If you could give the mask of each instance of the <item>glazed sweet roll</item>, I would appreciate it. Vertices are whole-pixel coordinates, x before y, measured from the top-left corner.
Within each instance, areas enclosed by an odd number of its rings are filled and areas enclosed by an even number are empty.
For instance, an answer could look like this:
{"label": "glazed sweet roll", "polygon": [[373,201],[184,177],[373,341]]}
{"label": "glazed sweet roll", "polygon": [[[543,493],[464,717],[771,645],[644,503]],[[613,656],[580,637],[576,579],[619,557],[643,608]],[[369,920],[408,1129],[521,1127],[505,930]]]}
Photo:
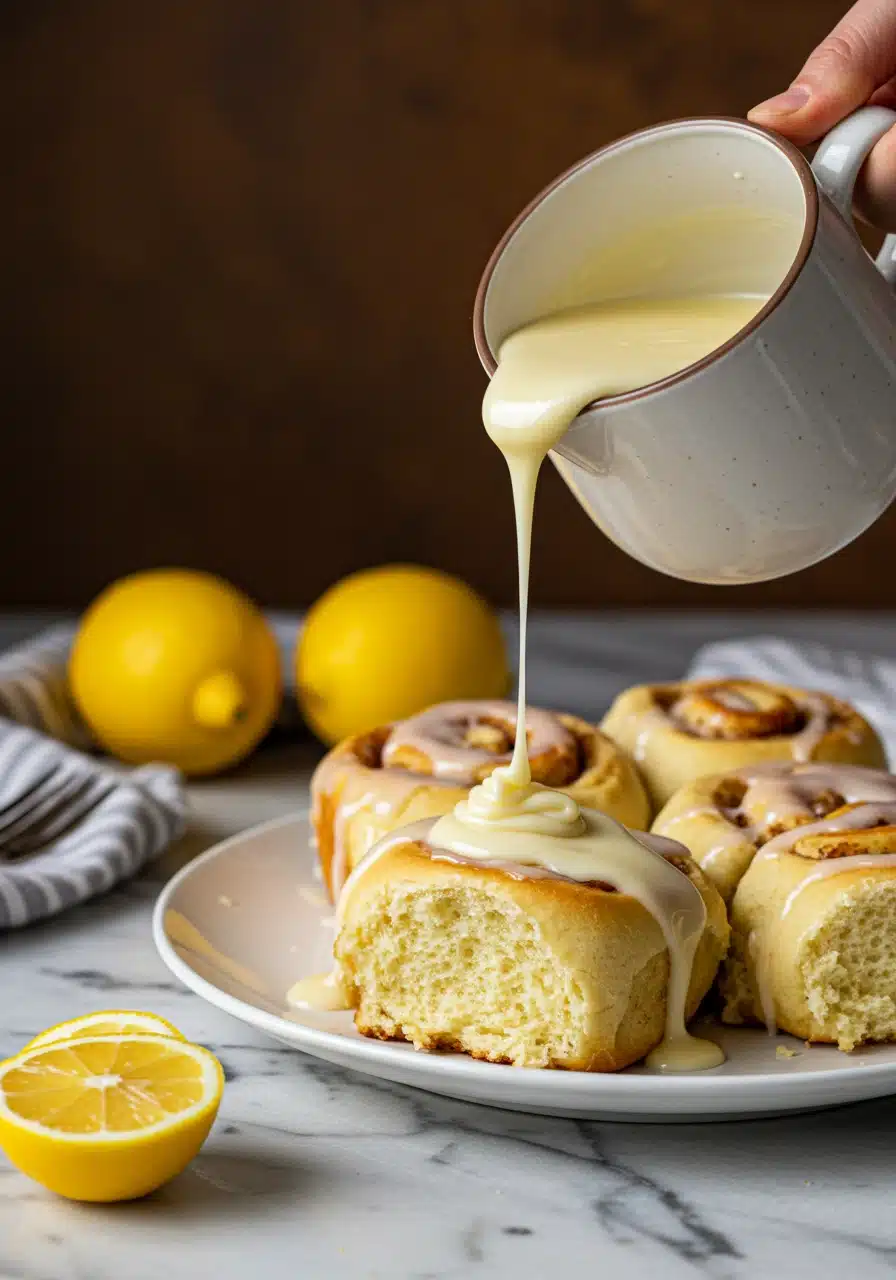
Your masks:
{"label": "glazed sweet roll", "polygon": [[765,761],[822,761],[885,767],[887,755],[875,731],[851,705],[827,694],[745,679],[722,679],[634,687],[618,697],[602,723],[602,729],[632,755],[640,767],[655,807],[660,809],[679,788],[693,779]]}
{"label": "glazed sweet roll", "polygon": [[[409,720],[350,738],[333,749],[320,764],[312,781],[312,817],[324,879],[334,897],[350,871],[378,840],[403,825],[450,812],[469,790],[511,759],[516,734],[516,706],[508,702],[469,701],[440,704]],[[527,713],[527,747],[534,781],[563,791],[584,806],[598,808],[632,827],[646,827],[650,815],[646,792],[631,758],[593,726],[574,716],[530,708]]]}
{"label": "glazed sweet roll", "polygon": [[755,765],[698,779],[677,790],[653,822],[652,831],[682,841],[728,902],[760,847],[782,833],[824,817],[847,804],[865,801],[896,802],[896,777],[886,771],[850,765],[772,763]]}
{"label": "glazed sweet roll", "polygon": [[430,823],[416,831],[398,833],[378,846],[348,880],[339,909],[340,925],[335,946],[338,983],[363,1035],[412,1042],[416,1048],[457,1050],[481,1059],[521,1066],[602,1072],[615,1071],[641,1059],[659,1044],[665,1033],[672,958],[665,939],[697,912],[700,936],[684,981],[685,1013],[690,1018],[710,986],[727,946],[728,926],[723,901],[681,845],[638,834],[634,857],[623,865],[637,869],[639,855],[659,864],[657,896],[668,918],[610,882],[584,882],[544,868],[505,862],[488,865],[440,848],[429,842]]}
{"label": "glazed sweet roll", "polygon": [[846,1052],[865,1042],[896,1040],[896,802],[848,804],[821,819],[778,835],[760,849],[737,889],[731,906],[732,946],[722,974],[723,1019],[729,1023],[762,1022],[771,1030],[781,1029],[811,1042],[833,1042]]}

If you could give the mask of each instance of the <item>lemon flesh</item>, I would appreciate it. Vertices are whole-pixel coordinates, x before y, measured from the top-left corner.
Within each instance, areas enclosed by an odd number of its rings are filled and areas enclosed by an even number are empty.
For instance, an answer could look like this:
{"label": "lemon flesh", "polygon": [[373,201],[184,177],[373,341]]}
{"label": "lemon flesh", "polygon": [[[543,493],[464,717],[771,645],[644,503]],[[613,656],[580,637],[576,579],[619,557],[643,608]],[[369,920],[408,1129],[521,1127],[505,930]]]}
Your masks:
{"label": "lemon flesh", "polygon": [[152,1192],[183,1170],[198,1152],[214,1121],[224,1086],[219,1062],[207,1050],[170,1036],[131,1034],[101,1037],[86,1037],[30,1047],[0,1065],[0,1146],[16,1168],[53,1192],[74,1200],[101,1202],[133,1199]]}

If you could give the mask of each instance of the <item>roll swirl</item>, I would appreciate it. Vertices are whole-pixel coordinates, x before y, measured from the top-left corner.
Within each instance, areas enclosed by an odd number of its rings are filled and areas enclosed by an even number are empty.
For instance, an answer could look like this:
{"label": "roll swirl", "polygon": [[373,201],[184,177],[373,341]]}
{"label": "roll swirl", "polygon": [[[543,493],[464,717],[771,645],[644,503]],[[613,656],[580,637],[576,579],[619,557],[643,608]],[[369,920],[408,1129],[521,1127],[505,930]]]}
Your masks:
{"label": "roll swirl", "polygon": [[[324,879],[334,897],[349,872],[378,840],[402,825],[448,813],[480,782],[511,758],[515,739],[516,707],[509,702],[471,701],[440,704],[409,720],[352,737],[337,746],[322,760],[312,780],[312,817]],[[637,769],[626,753],[592,725],[574,716],[530,708],[527,714],[528,749],[533,781],[563,791],[584,807],[600,809],[633,828],[644,828],[650,819],[649,803]]]}
{"label": "roll swirl", "polygon": [[682,841],[728,902],[760,848],[789,831],[810,825],[847,805],[865,802],[896,803],[896,776],[885,771],[852,765],[771,763],[748,766],[699,779],[680,788],[657,815],[652,831]]}
{"label": "roll swirl", "polygon": [[882,768],[886,763],[885,751],[875,730],[851,705],[828,694],[748,679],[719,679],[659,685],[642,685],[628,690],[617,698],[600,727],[632,755],[641,769],[655,807],[660,809],[680,787],[697,778],[762,762],[836,762]]}

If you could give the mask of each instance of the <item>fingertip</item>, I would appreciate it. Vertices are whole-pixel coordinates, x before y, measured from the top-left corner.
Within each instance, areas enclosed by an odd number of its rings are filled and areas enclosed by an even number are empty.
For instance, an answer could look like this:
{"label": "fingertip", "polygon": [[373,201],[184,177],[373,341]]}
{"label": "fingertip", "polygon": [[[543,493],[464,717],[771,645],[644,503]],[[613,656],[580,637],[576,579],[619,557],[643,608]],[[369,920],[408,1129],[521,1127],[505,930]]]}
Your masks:
{"label": "fingertip", "polygon": [[748,114],[748,118],[753,119],[760,123],[764,123],[768,121],[785,119],[801,111],[808,103],[810,96],[810,91],[808,87],[801,85],[793,85],[785,91],[759,104]]}
{"label": "fingertip", "polygon": [[794,85],[784,92],[753,107],[746,116],[749,121],[779,134],[801,146],[816,141],[828,128],[823,104],[807,85]]}
{"label": "fingertip", "polygon": [[756,110],[749,113],[747,118],[750,122],[785,138],[799,147],[807,146],[816,141],[827,131],[824,127],[819,128],[812,119],[806,119],[802,115],[778,116]]}
{"label": "fingertip", "polygon": [[798,85],[783,94],[759,104],[748,112],[748,120],[781,135],[801,147],[815,143],[847,114],[842,108],[842,104],[827,93]]}

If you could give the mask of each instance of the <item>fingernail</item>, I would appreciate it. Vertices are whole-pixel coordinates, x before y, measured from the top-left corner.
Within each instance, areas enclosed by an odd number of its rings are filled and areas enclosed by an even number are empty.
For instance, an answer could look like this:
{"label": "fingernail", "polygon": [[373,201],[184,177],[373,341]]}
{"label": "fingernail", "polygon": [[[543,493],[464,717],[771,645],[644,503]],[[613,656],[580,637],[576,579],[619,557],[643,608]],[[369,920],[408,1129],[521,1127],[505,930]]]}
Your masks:
{"label": "fingernail", "polygon": [[786,91],[759,104],[750,112],[751,116],[758,114],[778,117],[791,114],[801,109],[807,102],[810,96],[810,89],[801,85],[793,85]]}

